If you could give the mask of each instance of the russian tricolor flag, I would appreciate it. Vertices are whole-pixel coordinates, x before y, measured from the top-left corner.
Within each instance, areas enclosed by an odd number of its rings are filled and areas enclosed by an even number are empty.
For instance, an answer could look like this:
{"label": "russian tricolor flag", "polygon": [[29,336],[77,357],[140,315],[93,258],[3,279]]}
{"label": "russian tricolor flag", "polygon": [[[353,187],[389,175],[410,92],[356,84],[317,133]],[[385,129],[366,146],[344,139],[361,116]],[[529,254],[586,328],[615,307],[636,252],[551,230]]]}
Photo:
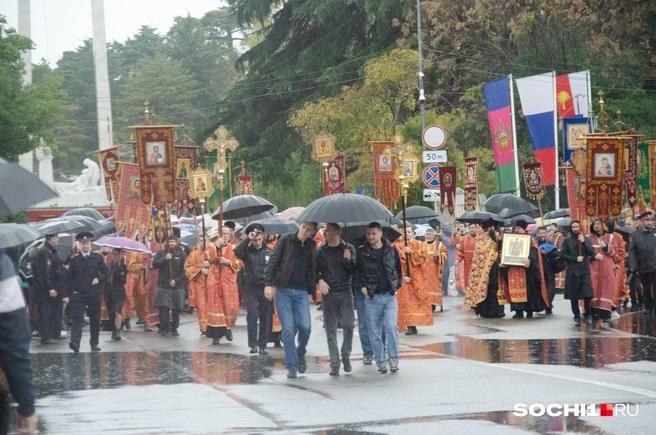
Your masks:
{"label": "russian tricolor flag", "polygon": [[556,76],[553,72],[516,79],[522,110],[533,146],[536,159],[542,163],[543,182],[545,186],[557,185],[558,158],[556,136],[557,128],[555,92],[556,94]]}

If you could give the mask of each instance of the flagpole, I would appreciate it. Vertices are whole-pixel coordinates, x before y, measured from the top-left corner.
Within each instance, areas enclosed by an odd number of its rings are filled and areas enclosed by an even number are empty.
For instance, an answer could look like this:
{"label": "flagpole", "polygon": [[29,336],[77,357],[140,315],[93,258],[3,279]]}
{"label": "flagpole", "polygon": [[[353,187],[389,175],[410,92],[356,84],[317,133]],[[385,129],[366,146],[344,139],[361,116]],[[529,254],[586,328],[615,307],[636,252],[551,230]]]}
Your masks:
{"label": "flagpole", "polygon": [[592,108],[592,100],[591,85],[590,74],[590,70],[586,70],[587,93],[587,95],[588,112],[585,116],[589,118],[591,118]]}
{"label": "flagpole", "polygon": [[515,175],[515,179],[516,187],[515,192],[518,197],[521,197],[520,184],[519,174],[518,155],[518,147],[516,135],[516,123],[515,119],[514,98],[514,90],[513,85],[512,74],[509,74],[510,101],[511,109],[512,130],[513,140],[513,144]]}
{"label": "flagpole", "polygon": [[555,209],[560,209],[560,196],[559,173],[558,135],[557,95],[556,72],[552,71],[553,99],[553,119],[554,138],[555,166],[555,184],[554,188],[555,204]]}

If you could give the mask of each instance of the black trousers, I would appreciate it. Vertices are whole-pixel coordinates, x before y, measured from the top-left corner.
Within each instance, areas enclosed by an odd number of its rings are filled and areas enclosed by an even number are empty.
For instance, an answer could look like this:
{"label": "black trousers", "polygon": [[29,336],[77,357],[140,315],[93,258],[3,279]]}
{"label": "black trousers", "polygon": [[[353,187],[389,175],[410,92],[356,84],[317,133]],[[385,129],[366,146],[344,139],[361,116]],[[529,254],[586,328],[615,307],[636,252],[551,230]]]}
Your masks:
{"label": "black trousers", "polygon": [[70,342],[79,348],[80,344],[85,311],[89,317],[90,337],[90,346],[97,346],[99,342],[100,322],[100,300],[86,300],[88,299],[73,296],[71,300],[71,309],[72,325]]}
{"label": "black trousers", "polygon": [[167,307],[158,307],[159,313],[159,330],[163,332],[177,331],[179,325],[180,311],[171,309]]}
{"label": "black trousers", "polygon": [[[247,315],[248,346],[251,348],[256,347],[265,348],[267,344],[269,335],[272,328],[273,303],[265,298],[263,289],[255,289],[257,290],[248,289],[244,293]],[[258,319],[259,321],[259,333],[258,330]]]}
{"label": "black trousers", "polygon": [[644,297],[642,292],[640,279],[637,272],[629,272],[628,285],[629,285],[630,295],[632,306],[635,306],[644,303]]}
{"label": "black trousers", "polygon": [[639,274],[643,289],[643,294],[645,309],[649,310],[653,310],[655,305],[655,301],[656,291],[655,287],[656,285],[656,272],[640,272]]}
{"label": "black trousers", "polygon": [[[580,318],[581,316],[579,304],[579,299],[571,299],[571,308],[575,318]],[[591,306],[591,298],[584,298],[584,310],[585,308],[584,317],[588,317],[592,315]]]}
{"label": "black trousers", "polygon": [[341,358],[346,359],[350,358],[353,338],[354,320],[354,308],[353,295],[351,291],[341,291],[330,293],[322,297],[324,320],[324,324],[329,352],[331,367],[340,367],[340,352],[337,341],[337,330],[338,324],[343,329],[343,340],[341,348]]}
{"label": "black trousers", "polygon": [[41,340],[51,339],[60,337],[61,330],[63,311],[63,304],[61,298],[58,296],[54,298],[48,296],[39,302],[39,333]]}

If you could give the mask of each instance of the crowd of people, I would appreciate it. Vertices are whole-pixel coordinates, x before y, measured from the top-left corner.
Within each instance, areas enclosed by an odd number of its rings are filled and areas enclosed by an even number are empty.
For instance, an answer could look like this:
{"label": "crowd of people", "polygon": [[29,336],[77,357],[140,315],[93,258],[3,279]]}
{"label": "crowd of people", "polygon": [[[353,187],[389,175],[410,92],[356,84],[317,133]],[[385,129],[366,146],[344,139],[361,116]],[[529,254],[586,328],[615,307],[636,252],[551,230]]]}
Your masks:
{"label": "crowd of people", "polygon": [[[89,323],[91,351],[100,351],[99,334],[102,327],[112,331],[111,339],[120,342],[122,330],[133,329],[133,319],[148,332],[156,330],[162,336],[178,337],[181,311],[196,311],[200,335],[219,345],[222,339],[233,341],[233,330],[240,308],[245,305],[248,346],[252,354],[266,355],[269,342],[283,348],[288,377],[293,379],[307,370],[305,355],[311,331],[310,302],[321,304],[332,377],[352,370],[351,355],[356,315],[364,366],[375,363],[380,374],[399,372],[399,331],[411,336],[418,333],[417,327],[433,324],[433,310],[443,304],[443,292],[448,284],[464,293],[464,303],[482,318],[503,318],[506,303],[516,318],[532,318],[537,313],[551,314],[555,295],[561,291],[569,301],[576,325],[608,322],[620,307],[653,315],[656,278],[656,234],[652,211],[623,222],[623,232],[617,232],[616,222],[592,219],[587,232],[576,219],[565,228],[554,225],[539,227],[530,237],[529,251],[519,263],[505,264],[502,258],[503,241],[511,234],[527,234],[528,222],[519,219],[508,228],[490,219],[440,234],[430,228],[419,241],[411,224],[399,229],[397,240],[386,240],[381,224],[372,221],[355,240],[345,241],[341,225],[303,222],[296,233],[277,236],[265,233],[265,228],[258,224],[248,225],[237,238],[234,223],[228,222],[200,237],[194,247],[186,247],[172,234],[161,244],[150,242],[152,254],[114,249],[94,251],[90,232],[76,234],[76,251],[64,262],[57,257],[58,234],[48,234],[32,260],[33,276],[26,289],[32,328],[44,346],[66,338],[64,324],[70,323],[69,348],[79,353],[83,324]],[[33,385],[29,383],[15,394],[21,415],[34,415]],[[23,363],[25,352],[17,352],[11,375],[14,379],[31,378]],[[20,291],[12,269],[1,282],[11,287],[11,294]],[[338,342],[337,329],[343,330],[341,347]],[[2,321],[17,322],[20,315]],[[3,253],[2,262],[11,261]],[[26,308],[9,304],[19,311]]]}
{"label": "crowd of people", "polygon": [[578,220],[572,221],[566,229],[554,224],[537,228],[531,242],[530,251],[523,264],[504,265],[501,253],[504,239],[509,234],[526,234],[527,221],[517,220],[512,227],[503,229],[492,219],[470,226],[468,235],[461,230],[455,239],[458,249],[459,267],[458,278],[465,293],[465,304],[473,309],[477,315],[488,318],[503,317],[505,304],[510,303],[510,310],[515,312],[513,318],[531,318],[537,313],[551,314],[555,293],[562,292],[569,301],[576,325],[583,323],[592,324],[595,320],[607,324],[620,308],[627,308],[630,301],[632,311],[644,310],[645,314],[654,314],[654,284],[656,269],[656,237],[653,212],[647,211],[635,219],[629,218],[624,222],[623,231],[618,233],[615,220],[592,219],[586,232]]}

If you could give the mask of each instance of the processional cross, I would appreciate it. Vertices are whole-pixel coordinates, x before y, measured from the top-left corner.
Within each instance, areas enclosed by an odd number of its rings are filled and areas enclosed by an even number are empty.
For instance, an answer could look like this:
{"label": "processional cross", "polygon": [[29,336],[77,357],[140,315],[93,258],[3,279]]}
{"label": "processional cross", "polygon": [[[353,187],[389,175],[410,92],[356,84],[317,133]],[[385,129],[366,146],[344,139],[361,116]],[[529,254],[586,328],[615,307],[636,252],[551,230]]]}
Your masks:
{"label": "processional cross", "polygon": [[226,161],[226,151],[234,152],[238,148],[240,144],[235,138],[231,138],[227,129],[223,126],[219,126],[210,137],[205,140],[203,145],[207,151],[217,151],[217,161],[214,172],[218,172],[221,176],[225,173]]}

